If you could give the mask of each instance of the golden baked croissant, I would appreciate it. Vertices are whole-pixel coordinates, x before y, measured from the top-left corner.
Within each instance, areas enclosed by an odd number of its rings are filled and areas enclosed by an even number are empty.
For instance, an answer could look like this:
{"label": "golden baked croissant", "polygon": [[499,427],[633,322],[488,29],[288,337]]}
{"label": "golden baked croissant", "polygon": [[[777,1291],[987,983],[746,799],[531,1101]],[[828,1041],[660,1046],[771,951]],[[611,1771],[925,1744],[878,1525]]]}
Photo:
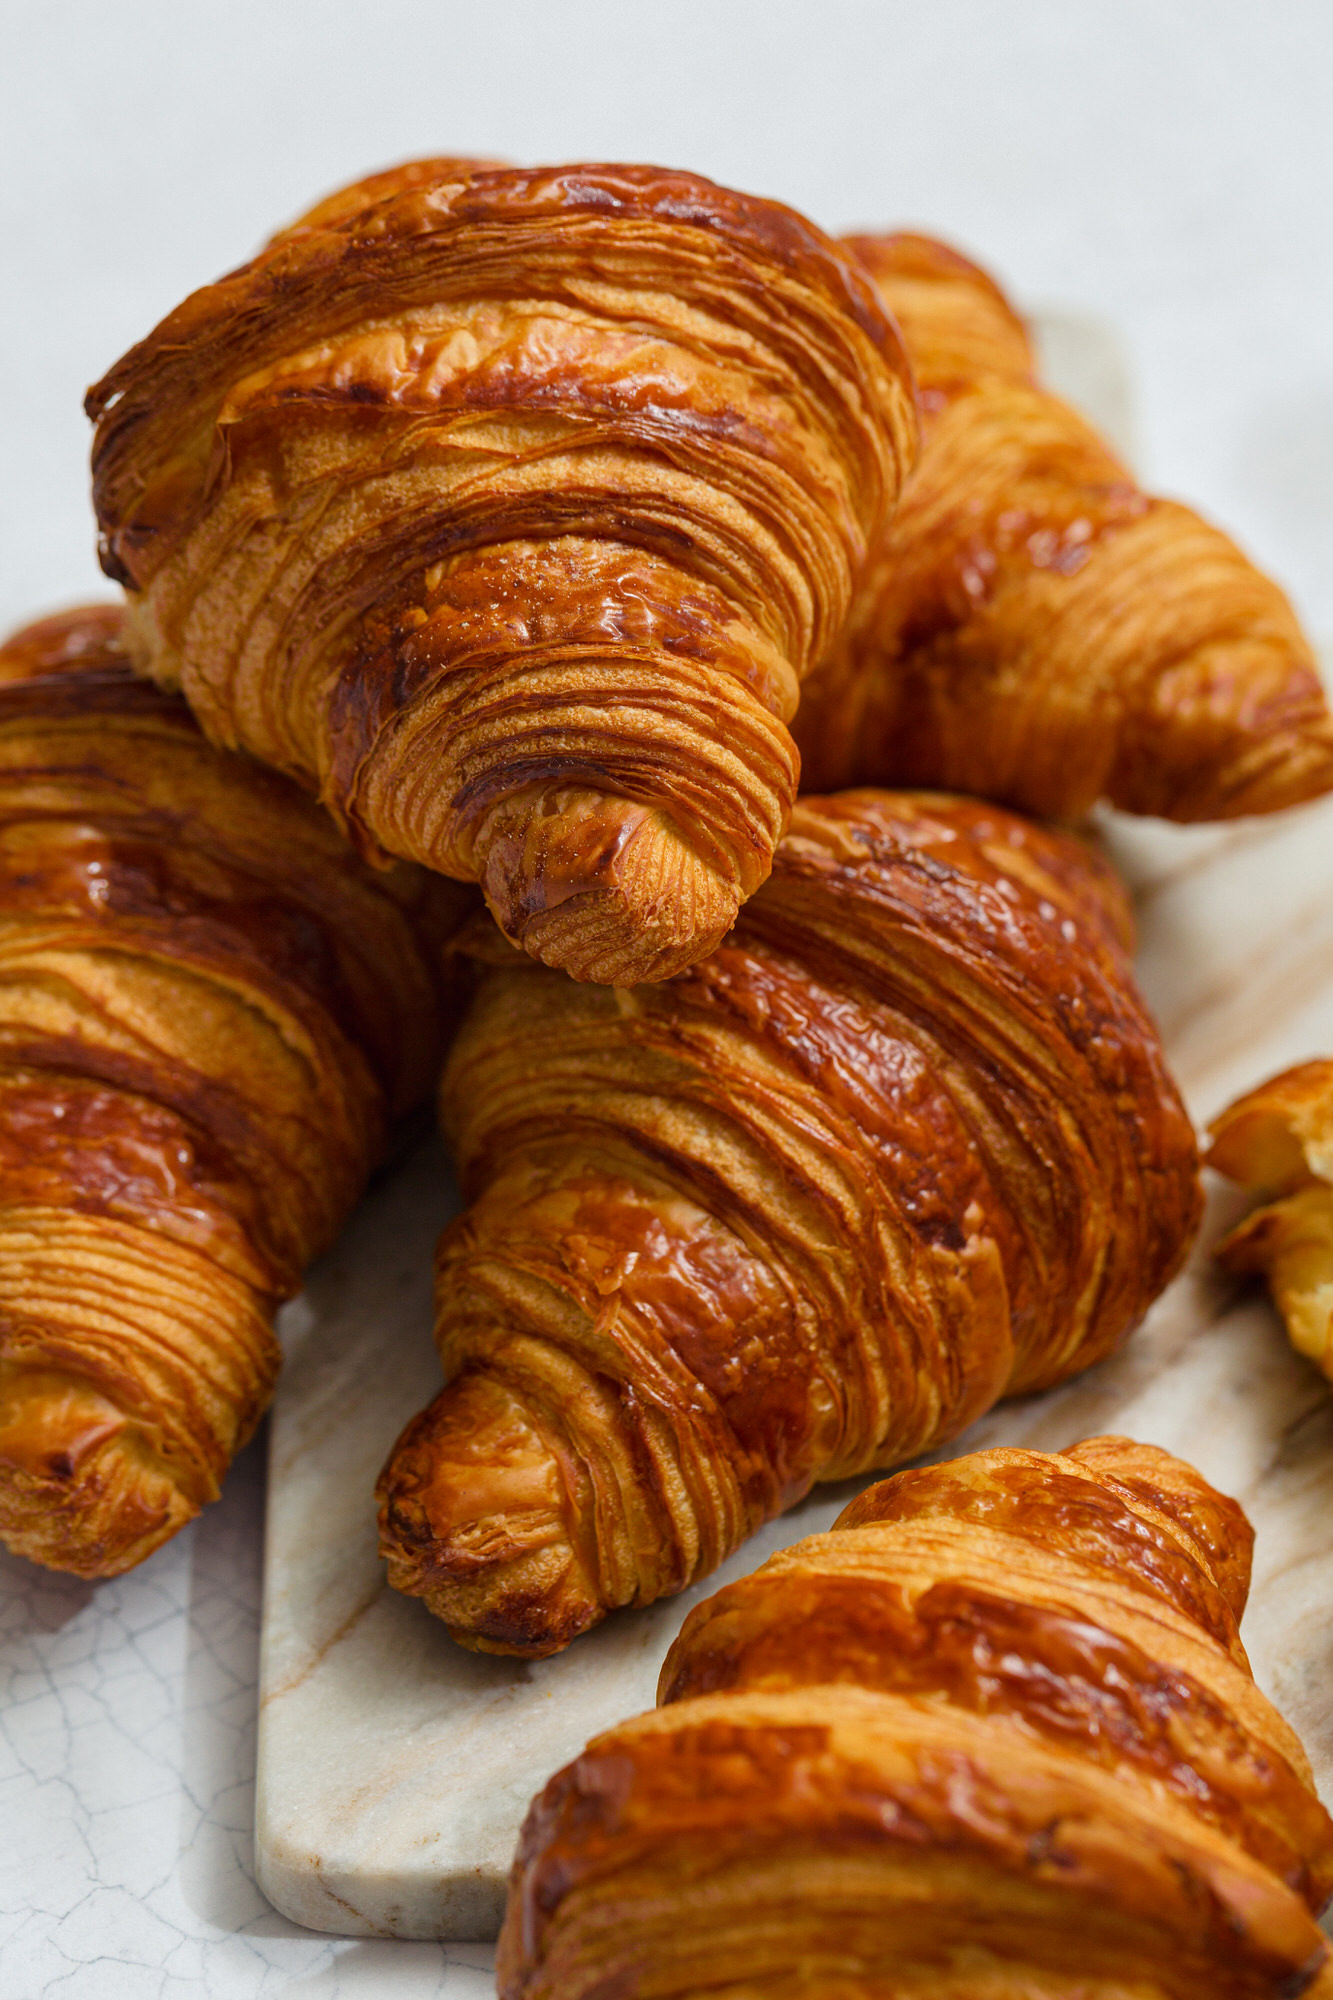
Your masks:
{"label": "golden baked croissant", "polygon": [[191,297],[89,392],[104,568],[132,591],[131,640],[139,665],[186,696],[211,739],[248,750],[314,788],[359,842],[480,883],[504,931],[533,955],[583,978],[620,983],[664,977],[708,952],[768,870],[796,791],[798,762],[788,729],[802,676],[842,622],[865,550],[891,507],[916,446],[914,393],[896,332],[855,261],[794,212],[679,172],[613,165],[525,171],[437,161],[380,176],[322,205],[242,270]]}
{"label": "golden baked croissant", "polygon": [[1333,1888],[1333,1832],[1296,1736],[1254,1685],[1236,1627],[1248,1593],[1251,1533],[1242,1510],[1165,1451],[1106,1436],[1059,1453],[998,1449],[895,1476],[860,1495],[830,1531],[794,1545],[692,1610],[662,1670],[658,1709],[601,1734],[534,1800],[519,1843],[497,1965],[500,2000],[1019,2000],[1275,2000],[1329,1990],[1328,1947],[1313,1919]]}
{"label": "golden baked croissant", "polygon": [[1289,1069],[1239,1098],[1213,1123],[1207,1163],[1214,1169],[1263,1196],[1263,1203],[1225,1237],[1214,1253],[1232,1273],[1265,1275],[1294,1346],[1333,1378],[1333,1060],[1316,1060]]}
{"label": "golden baked croissant", "polygon": [[404,1432],[381,1478],[381,1538],[392,1584],[425,1600],[464,1646],[538,1656],[558,1649],[613,1608],[681,1591],[812,1486],[910,1457],[961,1429],[1002,1396],[1054,1383],[1108,1354],[1175,1272],[1196,1224],[1199,1196],[1194,1137],[1131,979],[1123,891],[1082,842],[969,800],[869,792],[800,801],[770,877],[715,955],[670,983],[626,992],[577,985],[498,946],[445,1070],[442,1110],[472,1206],[442,1237],[436,1335],[449,1386]]}
{"label": "golden baked croissant", "polygon": [[924,436],[918,467],[870,564],[841,639],[806,683],[795,729],[808,790],[867,782],[958,786],[1042,815],[1079,816],[1101,796],[1130,811],[1192,821],[1280,809],[1333,786],[1333,728],[1310,649],[1281,590],[1190,508],[1144,495],[1087,422],[1036,385],[1023,326],[987,274],[937,242],[904,235],[849,239],[898,319],[920,383]]}
{"label": "golden baked croissant", "polygon": [[364,866],[317,807],[285,779],[207,745],[182,702],[135,679],[119,650],[120,609],[101,606],[49,618],[0,647],[0,1538],[24,1556],[87,1576],[112,1575],[137,1563],[217,1495],[222,1474],[268,1403],[278,1360],[272,1312],[345,1220],[394,1117],[430,1091],[443,1037],[433,937],[458,917],[467,893],[402,865],[387,875]]}

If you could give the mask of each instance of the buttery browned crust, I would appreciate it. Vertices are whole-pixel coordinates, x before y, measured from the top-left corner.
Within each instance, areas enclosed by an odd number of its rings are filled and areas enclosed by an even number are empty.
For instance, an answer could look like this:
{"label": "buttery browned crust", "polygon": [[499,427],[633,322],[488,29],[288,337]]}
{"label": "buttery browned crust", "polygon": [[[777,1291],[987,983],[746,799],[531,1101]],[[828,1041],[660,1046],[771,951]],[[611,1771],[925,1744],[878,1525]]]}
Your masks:
{"label": "buttery browned crust", "polygon": [[897,1476],[860,1496],[831,1531],[790,1548],[691,1611],[662,1671],[658,1711],[603,1733],[534,1800],[518,1847],[496,1973],[502,2000],[1009,2000],[1268,2000],[1328,1989],[1327,1948],[1314,1920],[1333,1886],[1333,1825],[1317,1799],[1300,1742],[1254,1686],[1236,1630],[1248,1586],[1251,1533],[1242,1511],[1164,1451],[1103,1437],[1056,1454],[1001,1449]]}
{"label": "buttery browned crust", "polygon": [[395,1586],[423,1597],[465,1646],[536,1655],[556,1650],[612,1609],[684,1589],[812,1485],[905,1459],[959,1430],[1002,1395],[1054,1383],[1110,1352],[1176,1270],[1198,1220],[1195,1140],[1131,977],[1124,892],[1084,844],[971,800],[864,792],[800,801],[771,875],[713,957],[667,984],[621,993],[574,985],[499,948],[447,1065],[441,1102],[472,1205],[440,1244],[437,1332],[448,1388],[406,1430],[381,1478],[382,1542]]}
{"label": "buttery browned crust", "polygon": [[525,170],[439,160],[380,174],[319,206],[241,270],[189,298],[89,393],[104,567],[134,593],[131,640],[139,666],[185,694],[213,741],[242,746],[316,790],[360,843],[481,884],[505,932],[535,956],[584,978],[620,983],[664,977],[708,952],[768,870],[797,788],[798,762],[788,729],[802,676],[839,629],[866,549],[892,507],[916,447],[913,390],[896,332],[855,261],[792,210],[662,168],[597,165]]}
{"label": "buttery browned crust", "polygon": [[1333,786],[1333,728],[1310,647],[1281,591],[1225,537],[1186,507],[1144,494],[1086,421],[1036,384],[1024,328],[992,280],[961,256],[928,239],[902,235],[848,239],[898,319],[920,384],[924,432],[922,457],[870,564],[842,637],[806,683],[794,730],[811,790],[861,782],[953,785],[1042,815],[1079,816],[1101,796],[1126,810],[1191,821],[1278,810]]}
{"label": "buttery browned crust", "polygon": [[271,1314],[348,1215],[392,1118],[429,1091],[444,1029],[435,950],[459,916],[462,893],[404,866],[387,875],[366,869],[320,812],[287,780],[207,745],[182,702],[135,679],[120,647],[121,610],[103,605],[42,621],[0,647],[0,1536],[20,1554],[87,1576],[112,1575],[142,1559],[217,1494],[222,1473],[268,1403],[278,1359]]}
{"label": "buttery browned crust", "polygon": [[1208,1165],[1252,1191],[1260,1202],[1217,1246],[1215,1256],[1234,1275],[1265,1277],[1294,1346],[1333,1379],[1333,1060],[1321,1059],[1298,1065],[1263,1082],[1230,1105],[1211,1126]]}

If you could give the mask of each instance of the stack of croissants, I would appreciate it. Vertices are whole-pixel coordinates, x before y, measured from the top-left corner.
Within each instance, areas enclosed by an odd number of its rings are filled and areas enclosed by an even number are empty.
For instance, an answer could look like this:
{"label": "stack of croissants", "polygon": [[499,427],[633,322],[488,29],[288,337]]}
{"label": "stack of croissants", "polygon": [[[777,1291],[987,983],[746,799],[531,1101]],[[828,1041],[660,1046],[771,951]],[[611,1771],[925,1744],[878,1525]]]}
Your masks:
{"label": "stack of croissants", "polygon": [[[391,1449],[377,1495],[388,1577],[480,1652],[551,1655],[610,1613],[686,1590],[811,1487],[918,1459],[1008,1395],[1045,1389],[1111,1354],[1182,1265],[1202,1212],[1196,1139],[1132,975],[1130,903],[1083,822],[1095,803],[1187,822],[1277,811],[1333,789],[1333,726],[1310,649],[1280,589],[1187,507],[1148,496],[1087,422],[1040,385],[1024,324],[988,275],[944,244],[909,233],[832,239],[795,212],[682,172],[607,164],[533,170],[436,157],[349,186],[174,311],[89,392],[102,563],[124,600],[46,618],[0,649],[0,1532],[13,1551],[88,1578],[140,1563],[212,1499],[274,1388],[276,1310],[340,1230],[393,1136],[434,1089],[469,1206],[439,1244],[436,1333],[446,1385]],[[1180,2000],[1333,1993],[1318,1913],[1333,1886],[1333,1833],[1298,1741],[1254,1685],[1239,1636],[1252,1539],[1241,1509],[1159,1448],[1101,1437],[1060,1452],[980,1451],[867,1487],[838,1521],[693,1609],[664,1667],[658,1710],[603,1734],[535,1801],[519,1845],[498,1973],[511,2000]],[[1264,1271],[1302,1350],[1329,1363],[1333,1273],[1333,1062],[1263,1084],[1220,1119],[1211,1160],[1261,1199],[1220,1251],[1234,1271]]]}

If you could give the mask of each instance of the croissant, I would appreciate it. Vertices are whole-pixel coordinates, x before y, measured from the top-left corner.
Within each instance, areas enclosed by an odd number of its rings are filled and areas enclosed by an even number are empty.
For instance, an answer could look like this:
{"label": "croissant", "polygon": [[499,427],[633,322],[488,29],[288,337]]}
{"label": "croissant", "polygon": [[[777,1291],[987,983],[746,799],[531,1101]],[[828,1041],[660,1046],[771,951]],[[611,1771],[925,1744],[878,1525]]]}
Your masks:
{"label": "croissant", "polygon": [[1145,495],[1085,421],[1036,384],[1024,327],[987,274],[937,242],[901,235],[848,238],[899,321],[920,385],[925,439],[915,474],[867,569],[843,635],[808,680],[794,727],[808,790],[860,783],[937,784],[980,793],[1040,815],[1077,817],[1101,797],[1128,811],[1191,821],[1278,810],[1333,787],[1333,728],[1310,649],[1281,590],[1190,508]]}
{"label": "croissant", "polygon": [[357,860],[326,816],[285,779],[207,745],[182,702],[135,679],[120,652],[120,610],[103,605],[45,620],[0,646],[0,1535],[15,1552],[86,1577],[116,1574],[140,1561],[217,1495],[222,1474],[267,1405],[279,1359],[272,1313],[345,1220],[394,1118],[429,1093],[443,1047],[436,950],[467,893],[403,865],[379,874]]}
{"label": "croissant", "polygon": [[834,243],[792,211],[679,172],[616,165],[523,170],[434,161],[375,177],[316,209],[242,270],[191,297],[89,392],[104,569],[132,592],[131,643],[139,666],[185,695],[212,741],[245,748],[314,789],[368,853],[391,852],[481,886],[504,932],[536,957],[584,979],[623,983],[662,978],[708,953],[768,871],[797,789],[798,761],[788,728],[802,677],[845,618],[854,576],[910,465],[917,432],[910,369],[869,281]]}
{"label": "croissant", "polygon": [[1235,1275],[1265,1275],[1294,1346],[1333,1378],[1333,1060],[1318,1060],[1299,1065],[1263,1083],[1233,1103],[1212,1125],[1208,1165],[1264,1197],[1262,1204],[1225,1236],[1214,1254]]}
{"label": "croissant", "polygon": [[496,1966],[502,2000],[927,2000],[1276,2000],[1332,1990],[1327,1946],[1313,1918],[1333,1888],[1333,1824],[1319,1803],[1299,1740],[1254,1685],[1236,1627],[1249,1585],[1251,1531],[1242,1510],[1167,1452],[1104,1436],[1059,1453],[997,1449],[895,1476],[860,1495],[829,1532],[798,1543],[692,1610],[662,1670],[658,1709],[601,1734],[534,1800],[520,1839]]}
{"label": "croissant", "polygon": [[1178,1268],[1199,1214],[1196,1143],[1129,971],[1125,897],[1107,867],[1079,840],[963,799],[864,792],[799,802],[771,876],[711,958],[669,983],[624,992],[573,984],[498,944],[445,1069],[441,1108],[472,1206],[441,1239],[436,1333],[448,1387],[403,1433],[380,1479],[381,1543],[395,1587],[422,1597],[465,1647],[537,1656],[557,1650],[616,1606],[646,1603],[689,1586],[811,1486],[909,1458],[960,1430],[1002,1396],[1053,1384],[1108,1354]]}

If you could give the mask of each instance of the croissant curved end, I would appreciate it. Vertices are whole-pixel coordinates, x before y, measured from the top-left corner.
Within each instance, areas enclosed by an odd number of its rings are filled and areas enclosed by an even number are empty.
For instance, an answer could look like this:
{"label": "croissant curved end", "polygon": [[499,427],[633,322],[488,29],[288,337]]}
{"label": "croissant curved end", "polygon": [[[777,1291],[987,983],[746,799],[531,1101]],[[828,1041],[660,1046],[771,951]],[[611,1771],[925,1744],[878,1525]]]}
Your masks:
{"label": "croissant curved end", "polygon": [[133,1568],[192,1519],[216,1492],[193,1492],[187,1474],[197,1468],[170,1464],[143,1429],[91,1384],[37,1370],[6,1368],[0,1376],[0,1537],[11,1550],[39,1563],[87,1578],[106,1578]]}
{"label": "croissant curved end", "polygon": [[523,1403],[505,1384],[479,1372],[461,1377],[408,1425],[378,1482],[381,1552],[387,1560],[391,1585],[407,1594],[421,1597],[458,1643],[472,1651],[535,1658],[556,1653],[604,1616],[604,1606],[567,1533],[559,1458]]}
{"label": "croissant curved end", "polygon": [[493,915],[508,938],[534,957],[583,981],[620,985],[661,981],[688,967],[699,954],[702,941],[711,951],[731,927],[741,902],[742,884],[717,870],[663,813],[623,798],[566,787],[535,804],[530,794],[514,794],[489,814],[476,843],[482,887]]}

